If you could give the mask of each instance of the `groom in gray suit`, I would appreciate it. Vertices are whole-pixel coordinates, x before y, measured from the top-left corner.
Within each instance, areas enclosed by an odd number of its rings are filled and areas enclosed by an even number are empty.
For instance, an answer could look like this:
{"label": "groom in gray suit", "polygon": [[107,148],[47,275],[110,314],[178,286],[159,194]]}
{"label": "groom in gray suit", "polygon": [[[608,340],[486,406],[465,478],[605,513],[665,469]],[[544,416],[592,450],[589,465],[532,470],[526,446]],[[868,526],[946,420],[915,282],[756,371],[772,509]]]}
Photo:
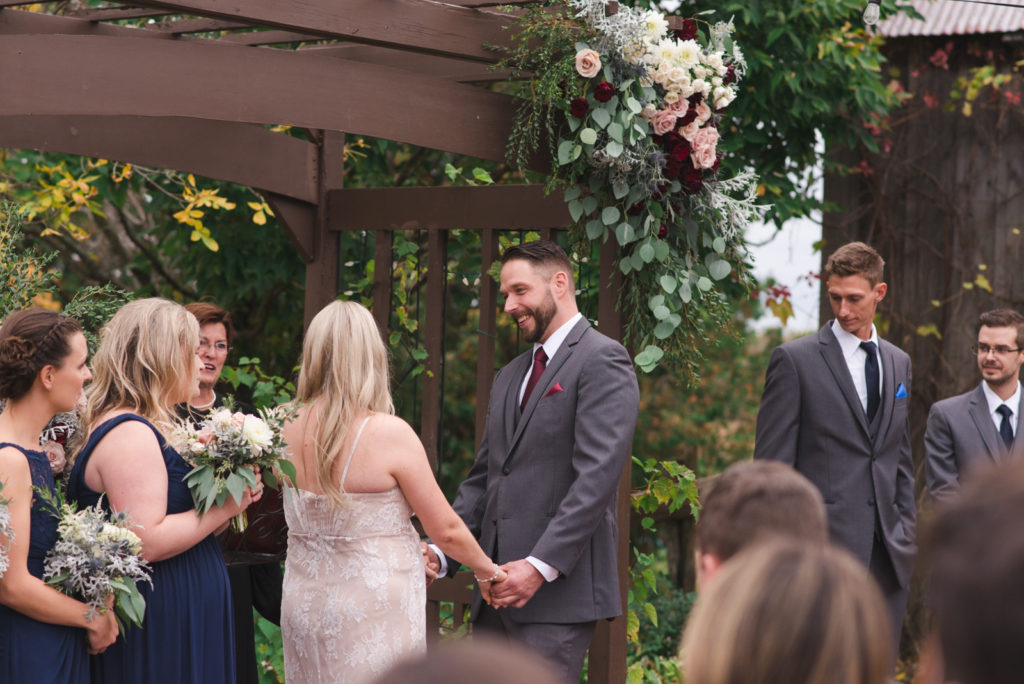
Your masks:
{"label": "groom in gray suit", "polygon": [[981,314],[976,349],[978,366],[984,381],[970,392],[936,402],[930,410],[925,434],[926,480],[931,495],[938,501],[945,501],[955,497],[963,479],[978,465],[998,463],[1024,456],[1024,441],[1018,429],[1020,415],[1024,405],[1019,376],[1024,359],[1024,316],[1010,309],[998,309]]}
{"label": "groom in gray suit", "polygon": [[[490,395],[485,434],[472,469],[458,491],[453,507],[479,539],[482,549],[506,570],[509,578],[491,585],[492,608],[476,592],[471,615],[477,630],[495,632],[525,643],[554,663],[567,682],[577,682],[597,621],[621,615],[622,602],[617,571],[617,489],[628,460],[638,412],[639,392],[631,358],[622,345],[596,331],[577,309],[572,265],[562,249],[551,241],[536,241],[509,248],[501,257],[500,289],[508,312],[532,347],[498,372]],[[439,574],[454,574],[458,564],[441,558]]]}
{"label": "groom in gray suit", "polygon": [[911,384],[911,361],[905,352],[878,337],[873,321],[878,303],[884,298],[888,287],[882,280],[884,262],[875,249],[857,241],[841,247],[827,260],[823,275],[834,318],[817,333],[784,344],[775,349],[769,363],[756,429],[755,458],[777,460],[790,464],[819,488],[826,504],[831,540],[850,551],[869,568],[884,593],[892,617],[894,645],[898,646],[916,550],[914,481],[909,436],[907,407]]}

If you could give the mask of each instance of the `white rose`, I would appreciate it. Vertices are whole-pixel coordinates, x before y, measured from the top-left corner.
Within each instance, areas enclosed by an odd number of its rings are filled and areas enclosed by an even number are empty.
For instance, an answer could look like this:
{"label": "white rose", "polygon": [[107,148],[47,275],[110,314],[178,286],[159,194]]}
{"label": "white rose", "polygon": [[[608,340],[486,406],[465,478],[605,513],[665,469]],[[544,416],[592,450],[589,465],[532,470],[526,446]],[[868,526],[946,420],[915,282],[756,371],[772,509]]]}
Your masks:
{"label": "white rose", "polygon": [[721,53],[716,52],[707,56],[705,63],[717,72],[723,68],[723,59]]}
{"label": "white rose", "polygon": [[710,92],[711,86],[707,81],[700,79],[692,81],[692,86],[695,93],[697,92],[701,93],[706,96]]}
{"label": "white rose", "polygon": [[251,415],[247,415],[242,426],[242,433],[248,442],[257,449],[265,449],[270,447],[274,436],[272,431],[263,420],[258,417]]}
{"label": "white rose", "polygon": [[712,99],[715,109],[722,109],[732,102],[735,98],[735,93],[732,89],[725,87],[718,87],[714,89]]}
{"label": "white rose", "polygon": [[211,417],[212,424],[217,428],[225,428],[231,425],[232,421],[232,414],[230,410],[226,408],[222,408],[215,411]]}
{"label": "white rose", "polygon": [[189,448],[190,451],[197,454],[202,453],[205,449],[204,445],[198,441],[194,441],[190,443]]}
{"label": "white rose", "polygon": [[723,82],[721,77],[716,76],[711,79],[711,84],[716,87],[720,86],[724,83]]}
{"label": "white rose", "polygon": [[664,103],[670,105],[680,100],[680,95],[678,89],[672,89],[667,91],[663,99]]}

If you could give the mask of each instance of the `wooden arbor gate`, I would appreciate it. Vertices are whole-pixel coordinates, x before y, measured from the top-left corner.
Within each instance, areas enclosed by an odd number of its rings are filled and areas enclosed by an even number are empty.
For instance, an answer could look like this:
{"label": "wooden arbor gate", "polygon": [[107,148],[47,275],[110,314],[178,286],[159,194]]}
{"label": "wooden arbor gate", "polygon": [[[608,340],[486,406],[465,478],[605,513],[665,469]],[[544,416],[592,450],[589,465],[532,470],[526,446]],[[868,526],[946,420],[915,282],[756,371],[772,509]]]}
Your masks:
{"label": "wooden arbor gate", "polygon": [[[497,231],[520,229],[551,230],[568,226],[568,215],[558,197],[545,197],[538,186],[348,190],[341,187],[345,133],[377,137],[484,159],[502,160],[515,106],[515,99],[475,85],[505,77],[487,70],[496,57],[483,46],[508,42],[511,16],[487,8],[494,0],[448,0],[444,5],[426,0],[223,0],[135,1],[47,14],[13,8],[30,4],[20,0],[0,0],[0,147],[61,152],[189,172],[254,187],[269,201],[306,266],[305,321],[338,295],[341,230],[375,230],[377,263],[390,263],[393,230],[414,227],[429,229],[427,369],[436,371],[440,365],[443,269],[448,228],[482,230],[481,273],[497,258]],[[478,443],[495,366],[493,337],[498,296],[493,282],[482,277],[476,432]],[[623,618],[600,626],[590,655],[590,682],[622,682],[625,678],[625,624]],[[621,327],[615,308],[615,248],[610,244],[602,250],[599,320],[602,331],[619,338]],[[421,436],[436,465],[440,395],[437,380],[424,382]],[[391,282],[388,269],[376,269],[373,311],[382,329],[387,329]],[[620,568],[625,583],[628,542],[628,469],[620,486]],[[275,123],[306,129],[308,141],[267,129]],[[32,3],[64,9],[67,3]],[[502,0],[501,4],[527,4],[522,0]],[[434,595],[449,593],[442,584]]]}

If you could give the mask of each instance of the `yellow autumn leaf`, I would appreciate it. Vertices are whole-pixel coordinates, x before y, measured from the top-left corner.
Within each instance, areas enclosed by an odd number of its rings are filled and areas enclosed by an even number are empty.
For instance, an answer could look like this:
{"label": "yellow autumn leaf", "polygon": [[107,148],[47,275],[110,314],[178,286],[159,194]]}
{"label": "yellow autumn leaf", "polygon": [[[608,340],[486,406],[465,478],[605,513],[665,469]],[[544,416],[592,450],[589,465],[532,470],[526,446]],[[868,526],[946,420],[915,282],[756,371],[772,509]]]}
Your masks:
{"label": "yellow autumn leaf", "polygon": [[254,211],[261,211],[264,204],[257,202],[253,202],[249,201],[251,202],[247,202],[247,206]]}
{"label": "yellow autumn leaf", "polygon": [[252,221],[256,224],[262,226],[266,224],[267,220],[266,215],[261,211],[254,213]]}
{"label": "yellow autumn leaf", "polygon": [[934,323],[929,323],[929,324],[918,326],[915,332],[921,337],[933,336],[941,341],[942,335]]}
{"label": "yellow autumn leaf", "polygon": [[983,275],[979,273],[975,279],[974,284],[978,287],[990,293],[993,291],[991,286],[987,278]]}

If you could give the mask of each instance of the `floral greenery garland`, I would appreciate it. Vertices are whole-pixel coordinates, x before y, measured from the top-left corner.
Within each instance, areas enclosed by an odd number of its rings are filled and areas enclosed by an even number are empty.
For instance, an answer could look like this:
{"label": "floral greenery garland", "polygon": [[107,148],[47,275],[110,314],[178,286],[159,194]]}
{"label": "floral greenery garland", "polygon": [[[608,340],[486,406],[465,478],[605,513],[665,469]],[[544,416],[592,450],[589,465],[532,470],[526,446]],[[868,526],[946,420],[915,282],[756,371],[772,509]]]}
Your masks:
{"label": "floral greenery garland", "polygon": [[549,188],[561,187],[574,225],[573,240],[582,243],[615,238],[620,248],[619,268],[624,277],[619,309],[640,314],[624,317],[627,341],[637,350],[636,364],[649,373],[663,360],[695,376],[705,327],[719,325],[730,315],[722,292],[732,282],[749,289],[744,229],[767,208],[756,204],[756,176],[747,172],[725,180],[717,177],[722,154],[717,149],[722,112],[736,96],[736,84],[746,71],[743,55],[731,39],[732,23],[717,23],[702,30],[693,18],[670,35],[668,21],[660,12],[622,6],[608,16],[605,0],[568,0],[533,8],[519,18],[516,41],[500,67],[510,69],[512,79],[529,79],[509,142],[509,159],[522,168],[546,137],[554,163]]}

